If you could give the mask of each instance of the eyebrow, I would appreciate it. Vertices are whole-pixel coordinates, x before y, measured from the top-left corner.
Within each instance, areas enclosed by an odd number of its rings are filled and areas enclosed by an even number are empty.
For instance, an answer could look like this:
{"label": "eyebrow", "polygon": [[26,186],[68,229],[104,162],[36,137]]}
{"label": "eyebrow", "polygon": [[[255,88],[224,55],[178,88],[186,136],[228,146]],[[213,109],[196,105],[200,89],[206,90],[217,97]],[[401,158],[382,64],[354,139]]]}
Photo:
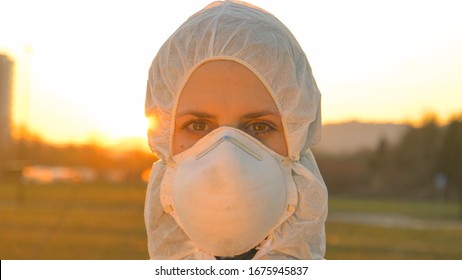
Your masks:
{"label": "eyebrow", "polygon": [[241,117],[241,120],[245,120],[259,118],[265,116],[275,116],[280,117],[280,114],[277,112],[275,111],[267,110],[265,111],[261,111],[248,113]]}
{"label": "eyebrow", "polygon": [[[279,118],[279,113],[274,111],[268,110],[264,110],[266,111],[262,111],[252,112],[244,115],[239,119],[244,120],[253,119],[265,116],[278,116]],[[215,118],[215,115],[204,112],[196,111],[186,111],[178,114],[176,117],[181,117],[189,115],[200,118]]]}
{"label": "eyebrow", "polygon": [[197,111],[185,111],[187,112],[182,112],[177,115],[176,117],[180,117],[190,115],[200,118],[214,118],[215,116],[211,114],[203,112]]}

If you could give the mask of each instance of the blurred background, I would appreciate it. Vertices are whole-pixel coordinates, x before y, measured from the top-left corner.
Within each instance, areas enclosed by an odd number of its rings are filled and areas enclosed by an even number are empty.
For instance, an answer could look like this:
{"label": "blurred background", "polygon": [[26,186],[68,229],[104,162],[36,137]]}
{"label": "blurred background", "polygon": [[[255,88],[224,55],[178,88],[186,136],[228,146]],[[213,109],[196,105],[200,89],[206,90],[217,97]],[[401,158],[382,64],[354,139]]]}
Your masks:
{"label": "blurred background", "polygon": [[[156,159],[147,146],[146,136],[147,122],[144,116],[144,98],[148,68],[157,51],[170,34],[192,14],[207,5],[211,1],[64,1],[0,0],[1,13],[0,20],[0,259],[148,259],[143,216],[144,198],[151,165]],[[266,1],[248,0],[275,15],[293,32],[307,55],[323,97],[323,139],[313,150],[329,190],[329,216],[326,226],[328,259],[462,259],[462,31],[462,4],[456,0],[402,1],[302,1]]]}

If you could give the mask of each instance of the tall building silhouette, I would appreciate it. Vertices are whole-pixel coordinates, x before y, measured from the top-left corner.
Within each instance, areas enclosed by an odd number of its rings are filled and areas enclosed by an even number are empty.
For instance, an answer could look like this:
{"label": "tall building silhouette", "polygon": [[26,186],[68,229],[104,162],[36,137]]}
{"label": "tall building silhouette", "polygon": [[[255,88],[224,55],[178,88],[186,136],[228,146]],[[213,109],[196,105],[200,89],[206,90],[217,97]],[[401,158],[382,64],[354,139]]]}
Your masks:
{"label": "tall building silhouette", "polygon": [[6,160],[7,160],[10,154],[12,146],[12,135],[11,131],[12,123],[12,94],[13,72],[13,63],[11,59],[6,55],[0,54],[0,169],[2,164]]}

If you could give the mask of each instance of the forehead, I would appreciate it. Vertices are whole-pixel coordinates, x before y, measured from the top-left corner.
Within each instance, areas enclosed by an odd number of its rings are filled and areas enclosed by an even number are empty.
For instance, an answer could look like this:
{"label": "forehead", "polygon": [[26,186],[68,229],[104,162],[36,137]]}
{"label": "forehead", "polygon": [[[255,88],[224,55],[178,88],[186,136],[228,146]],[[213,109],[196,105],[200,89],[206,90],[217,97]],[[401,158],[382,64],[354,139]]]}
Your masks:
{"label": "forehead", "polygon": [[188,111],[212,111],[234,113],[246,112],[254,110],[269,110],[278,112],[276,104],[270,92],[261,79],[253,72],[248,68],[240,63],[229,60],[215,60],[206,62],[195,69],[186,82],[181,92],[178,103],[176,114],[181,114]]}

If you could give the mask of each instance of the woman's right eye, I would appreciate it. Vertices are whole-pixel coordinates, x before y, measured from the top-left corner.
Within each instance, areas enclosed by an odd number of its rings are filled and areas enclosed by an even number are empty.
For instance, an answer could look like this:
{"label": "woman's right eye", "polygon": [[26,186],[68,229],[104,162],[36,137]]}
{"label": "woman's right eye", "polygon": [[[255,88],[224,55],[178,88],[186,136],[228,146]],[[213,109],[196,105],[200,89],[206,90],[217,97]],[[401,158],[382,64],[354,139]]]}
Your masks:
{"label": "woman's right eye", "polygon": [[207,126],[208,125],[202,122],[194,122],[189,125],[190,129],[191,129],[195,131],[202,131],[206,130]]}
{"label": "woman's right eye", "polygon": [[210,130],[210,126],[204,121],[193,121],[185,125],[185,128],[189,131],[193,133],[201,134],[206,133]]}

